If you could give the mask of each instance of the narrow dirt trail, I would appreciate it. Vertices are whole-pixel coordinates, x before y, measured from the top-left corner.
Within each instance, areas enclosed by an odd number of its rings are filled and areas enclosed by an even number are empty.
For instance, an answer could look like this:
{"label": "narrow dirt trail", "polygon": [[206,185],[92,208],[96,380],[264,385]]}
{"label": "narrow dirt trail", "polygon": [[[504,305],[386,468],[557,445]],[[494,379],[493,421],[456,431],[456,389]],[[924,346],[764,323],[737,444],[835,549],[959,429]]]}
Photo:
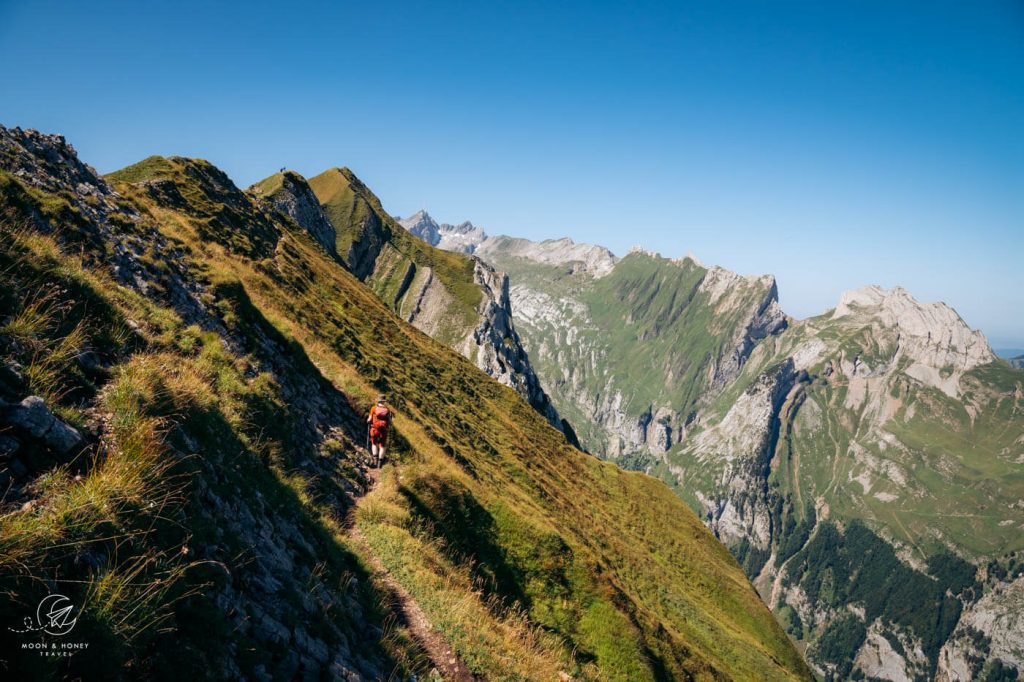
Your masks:
{"label": "narrow dirt trail", "polygon": [[367,562],[382,586],[387,590],[401,622],[408,627],[411,634],[428,655],[434,667],[444,680],[459,682],[469,682],[477,679],[440,634],[434,630],[429,620],[414,598],[395,578],[380,560],[355,522],[355,513],[377,486],[381,473],[380,468],[369,468],[367,472],[368,483],[366,492],[357,498],[355,504],[349,511],[346,526],[346,534]]}

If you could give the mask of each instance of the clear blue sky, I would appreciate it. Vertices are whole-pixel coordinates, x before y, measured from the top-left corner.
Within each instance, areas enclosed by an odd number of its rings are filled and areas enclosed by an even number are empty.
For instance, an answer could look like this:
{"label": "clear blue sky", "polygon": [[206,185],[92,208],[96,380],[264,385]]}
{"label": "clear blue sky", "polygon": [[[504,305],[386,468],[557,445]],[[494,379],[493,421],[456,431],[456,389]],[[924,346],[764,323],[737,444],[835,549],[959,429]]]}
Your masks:
{"label": "clear blue sky", "polygon": [[155,153],[204,156],[244,186],[286,165],[310,176],[331,165],[348,165],[376,191],[389,211],[402,216],[424,206],[442,221],[472,220],[489,231],[538,238],[564,236],[607,245],[620,254],[635,242],[673,257],[688,252],[743,273],[775,273],[785,310],[802,317],[832,307],[843,289],[870,283],[904,286],[922,300],[945,300],[999,345],[1024,345],[1024,4],[1019,0],[900,2],[502,3],[314,3],[72,2],[0,2],[0,123],[64,133],[87,161],[104,173]]}

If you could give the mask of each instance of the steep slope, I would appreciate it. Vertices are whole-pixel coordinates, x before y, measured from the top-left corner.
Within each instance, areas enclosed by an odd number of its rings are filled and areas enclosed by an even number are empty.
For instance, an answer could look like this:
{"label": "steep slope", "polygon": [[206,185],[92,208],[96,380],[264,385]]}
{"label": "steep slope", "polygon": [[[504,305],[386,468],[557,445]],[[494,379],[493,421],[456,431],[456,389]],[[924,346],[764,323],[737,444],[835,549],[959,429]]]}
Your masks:
{"label": "steep slope", "polygon": [[718,268],[705,269],[691,259],[669,262],[638,251],[618,261],[596,248],[560,240],[539,243],[491,236],[475,252],[510,273],[518,327],[545,387],[592,451],[617,459],[621,466],[648,470],[673,486],[735,554],[779,618],[823,675],[859,674],[890,680],[937,675],[961,680],[1024,664],[1014,615],[1020,606],[1020,552],[1024,547],[1024,415],[1021,403],[1024,374],[996,359],[981,333],[970,330],[948,305],[921,305],[904,291],[869,287],[845,293],[835,310],[803,322],[787,321],[777,308],[774,280],[740,277]]}
{"label": "steep slope", "polygon": [[[0,428],[3,493],[0,515],[0,608],[3,673],[11,679],[182,679],[353,677],[371,679],[420,670],[417,651],[401,628],[383,637],[390,616],[384,596],[353,552],[340,541],[340,520],[365,481],[359,465],[360,418],[344,395],[317,371],[302,348],[290,342],[254,308],[239,283],[210,272],[193,248],[266,256],[279,245],[280,230],[209,164],[151,158],[133,170],[148,178],[138,191],[188,208],[197,218],[191,244],[174,237],[172,224],[125,199],[79,160],[61,137],[0,127],[0,368]],[[67,595],[76,612],[73,633],[51,638],[16,625],[32,618],[47,593]],[[71,658],[47,657],[20,647],[70,643],[81,646]],[[225,196],[214,212],[205,200],[212,190]],[[170,180],[182,168],[187,168],[189,182]]]}
{"label": "steep slope", "polygon": [[511,275],[513,307],[527,349],[543,383],[566,418],[575,425],[585,448],[609,457],[640,457],[643,462],[666,451],[682,438],[700,402],[717,393],[736,375],[757,340],[785,328],[786,319],[778,308],[775,281],[770,277],[744,278],[719,268],[705,268],[690,258],[673,261],[637,250],[618,260],[607,249],[561,240],[537,243],[497,236],[482,243],[477,252]]}
{"label": "steep slope", "polygon": [[508,292],[508,279],[478,259],[437,249],[412,236],[382,209],[379,199],[347,169],[333,168],[311,179],[309,184],[337,232],[336,251],[354,274],[368,285],[401,317],[429,335],[454,348],[498,381],[515,389],[574,445],[579,445],[572,428],[562,420],[538,380],[515,329]]}
{"label": "steep slope", "polygon": [[[474,672],[492,679],[623,679],[804,678],[803,663],[728,553],[666,487],[649,477],[619,470],[573,449],[515,392],[495,382],[463,357],[405,323],[296,224],[255,202],[206,161],[153,158],[100,180],[60,138],[0,128],[0,187],[5,211],[3,256],[5,404],[38,392],[55,418],[82,435],[84,454],[75,458],[48,430],[36,438],[31,421],[13,425],[11,481],[0,517],[0,614],[13,624],[47,592],[60,587],[80,609],[75,634],[92,644],[86,653],[62,659],[18,656],[7,665],[22,676],[370,679],[425,672],[407,631],[390,626],[390,608],[339,525],[360,487],[361,404],[381,389],[390,393],[398,414],[395,450],[401,464],[386,468],[379,488],[361,505],[356,521],[367,544]],[[4,407],[8,423],[23,413]]]}

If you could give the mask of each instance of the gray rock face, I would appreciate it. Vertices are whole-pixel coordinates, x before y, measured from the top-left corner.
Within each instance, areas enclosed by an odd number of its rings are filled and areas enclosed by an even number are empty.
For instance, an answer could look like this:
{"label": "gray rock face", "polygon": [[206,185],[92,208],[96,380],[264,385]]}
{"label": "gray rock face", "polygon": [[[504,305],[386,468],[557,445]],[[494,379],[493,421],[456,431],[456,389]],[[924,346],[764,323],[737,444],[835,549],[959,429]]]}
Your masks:
{"label": "gray rock face", "polygon": [[913,299],[907,291],[899,287],[887,289],[877,286],[867,286],[859,289],[844,292],[830,318],[840,324],[873,324],[896,333],[897,354],[910,363],[905,373],[924,383],[934,386],[953,398],[960,396],[960,380],[965,372],[995,360],[995,355],[981,331],[971,330],[955,311],[944,303],[923,304]]}
{"label": "gray rock face", "polygon": [[[713,394],[722,389],[736,377],[758,342],[783,330],[788,326],[788,320],[778,304],[778,290],[774,277],[767,275],[760,277],[744,277],[719,267],[711,267],[700,286],[700,291],[709,295],[711,304],[716,305],[726,300],[731,308],[747,306],[748,310],[744,323],[738,327],[731,343],[732,350],[721,357],[715,368],[709,391]],[[745,300],[746,292],[758,290],[763,292],[757,299]],[[756,287],[743,287],[742,284],[756,283]],[[742,291],[744,296],[736,296]]]}
{"label": "gray rock face", "polygon": [[[815,658],[815,634],[849,612],[863,619],[868,633],[859,651],[850,652],[851,663],[866,676],[896,680],[935,674],[940,679],[976,679],[986,658],[1020,665],[1022,652],[1019,641],[1001,635],[1019,625],[1013,618],[1021,590],[991,579],[980,602],[961,595],[963,615],[938,657],[923,644],[917,632],[864,613],[863,603],[822,603],[811,600],[795,578],[812,559],[794,552],[793,539],[801,537],[768,513],[772,506],[809,510],[812,529],[797,543],[805,542],[826,523],[841,524],[856,519],[865,522],[910,569],[927,574],[926,558],[936,540],[963,558],[979,563],[986,550],[947,521],[977,502],[967,502],[964,493],[972,484],[947,476],[981,461],[999,471],[1000,501],[986,495],[980,504],[999,510],[985,534],[989,539],[1006,528],[1024,528],[1012,464],[1024,462],[1024,439],[1020,439],[1019,380],[1004,375],[988,385],[984,377],[1000,371],[983,335],[970,329],[948,305],[918,303],[904,290],[869,287],[845,293],[835,311],[795,323],[783,334],[759,342],[753,333],[754,347],[727,386],[750,382],[739,397],[704,413],[701,428],[684,443],[672,469],[681,481],[691,481],[706,521],[731,548],[759,554],[751,577],[771,608],[793,610],[809,643],[810,661],[822,675],[829,665]],[[988,423],[998,410],[997,445],[982,455],[961,447],[943,448],[941,439],[956,432],[964,444],[978,437],[952,417],[962,409],[979,423]],[[781,361],[794,377],[769,393],[765,381]],[[992,655],[975,650],[982,633],[991,640]],[[917,464],[925,447],[931,460],[922,473]],[[917,515],[926,509],[926,522]]]}
{"label": "gray rock face", "polygon": [[1,407],[4,421],[12,427],[22,430],[33,438],[40,440],[47,447],[60,455],[67,454],[84,445],[85,441],[79,432],[54,415],[46,405],[44,400],[37,396],[29,396],[18,404]]}
{"label": "gray rock face", "polygon": [[708,526],[728,545],[734,545],[746,539],[757,549],[767,550],[772,542],[769,502],[765,494],[771,461],[774,455],[779,431],[779,413],[786,399],[797,386],[797,376],[791,359],[761,375],[734,403],[722,421],[696,435],[692,448],[698,460],[721,472],[718,495],[697,494],[703,505]]}
{"label": "gray rock face", "polygon": [[[298,225],[310,233],[329,254],[336,255],[336,233],[334,227],[329,221],[312,190],[302,176],[292,171],[286,171],[252,187],[248,190],[257,196],[264,197],[274,208],[290,218]],[[272,187],[269,192],[265,189],[270,181],[280,180],[280,186]]]}
{"label": "gray rock face", "polygon": [[459,350],[468,357],[475,358],[478,367],[500,382],[513,388],[521,395],[554,426],[565,433],[570,442],[579,447],[574,434],[562,422],[550,399],[541,386],[514,326],[508,276],[495,270],[479,260],[475,263],[474,280],[486,292],[479,309],[481,321]]}
{"label": "gray rock face", "polygon": [[578,270],[599,278],[610,273],[619,259],[608,249],[598,245],[578,243],[568,238],[548,240],[537,242],[529,240],[503,236],[488,237],[478,248],[477,252],[484,260],[497,255],[528,260],[549,265],[575,264]]}
{"label": "gray rock face", "polygon": [[425,210],[421,210],[406,218],[395,218],[399,223],[412,234],[426,242],[432,246],[438,246],[441,239],[440,230],[440,226]]}
{"label": "gray rock face", "polygon": [[74,149],[62,135],[45,134],[32,129],[8,128],[0,125],[0,167],[18,178],[51,192],[62,192],[72,187],[79,196],[95,198],[103,208],[113,208],[103,200],[115,195],[101,179],[93,168],[80,161]]}
{"label": "gray rock face", "polygon": [[[1024,662],[1024,575],[1013,580],[999,583],[977,602],[969,607],[962,616],[953,634],[942,648],[935,678],[943,682],[977,679],[981,670],[981,662],[989,663],[998,660],[1008,664]],[[979,646],[984,640],[975,633],[980,633],[987,641],[983,648]]]}
{"label": "gray rock face", "polygon": [[[497,236],[484,242],[476,253],[499,267],[512,270],[511,298],[517,324],[547,391],[556,396],[556,406],[579,426],[585,447],[612,458],[643,453],[658,458],[677,445],[697,418],[695,397],[711,400],[736,376],[759,341],[780,332],[789,322],[778,306],[776,285],[772,277],[744,277],[720,268],[705,268],[691,258],[670,261],[657,255],[637,252],[620,260],[603,247],[576,243],[567,239],[538,242]],[[675,343],[683,316],[712,320],[707,351],[693,358]],[[663,373],[637,382],[631,356],[657,346],[646,358]],[[660,289],[674,291],[663,303],[651,303]],[[615,310],[613,321],[600,310],[608,305]],[[613,335],[622,337],[616,347],[608,341]],[[693,396],[686,404],[678,397],[686,392]],[[641,289],[643,300],[627,300]]]}
{"label": "gray rock face", "polygon": [[483,229],[476,227],[468,221],[455,225],[444,223],[438,224],[425,210],[421,210],[406,219],[397,219],[398,223],[414,235],[431,245],[445,250],[470,254],[475,253],[478,247],[488,238]]}

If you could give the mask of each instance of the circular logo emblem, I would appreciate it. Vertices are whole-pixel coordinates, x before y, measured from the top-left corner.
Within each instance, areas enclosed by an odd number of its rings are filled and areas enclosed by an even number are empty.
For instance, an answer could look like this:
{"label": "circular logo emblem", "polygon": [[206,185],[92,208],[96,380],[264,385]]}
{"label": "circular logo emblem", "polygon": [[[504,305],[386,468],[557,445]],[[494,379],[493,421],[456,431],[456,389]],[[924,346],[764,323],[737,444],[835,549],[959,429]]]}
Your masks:
{"label": "circular logo emblem", "polygon": [[58,594],[52,594],[43,598],[37,608],[37,621],[41,629],[48,634],[55,636],[65,635],[72,630],[76,623],[77,617],[73,603],[66,596]]}

